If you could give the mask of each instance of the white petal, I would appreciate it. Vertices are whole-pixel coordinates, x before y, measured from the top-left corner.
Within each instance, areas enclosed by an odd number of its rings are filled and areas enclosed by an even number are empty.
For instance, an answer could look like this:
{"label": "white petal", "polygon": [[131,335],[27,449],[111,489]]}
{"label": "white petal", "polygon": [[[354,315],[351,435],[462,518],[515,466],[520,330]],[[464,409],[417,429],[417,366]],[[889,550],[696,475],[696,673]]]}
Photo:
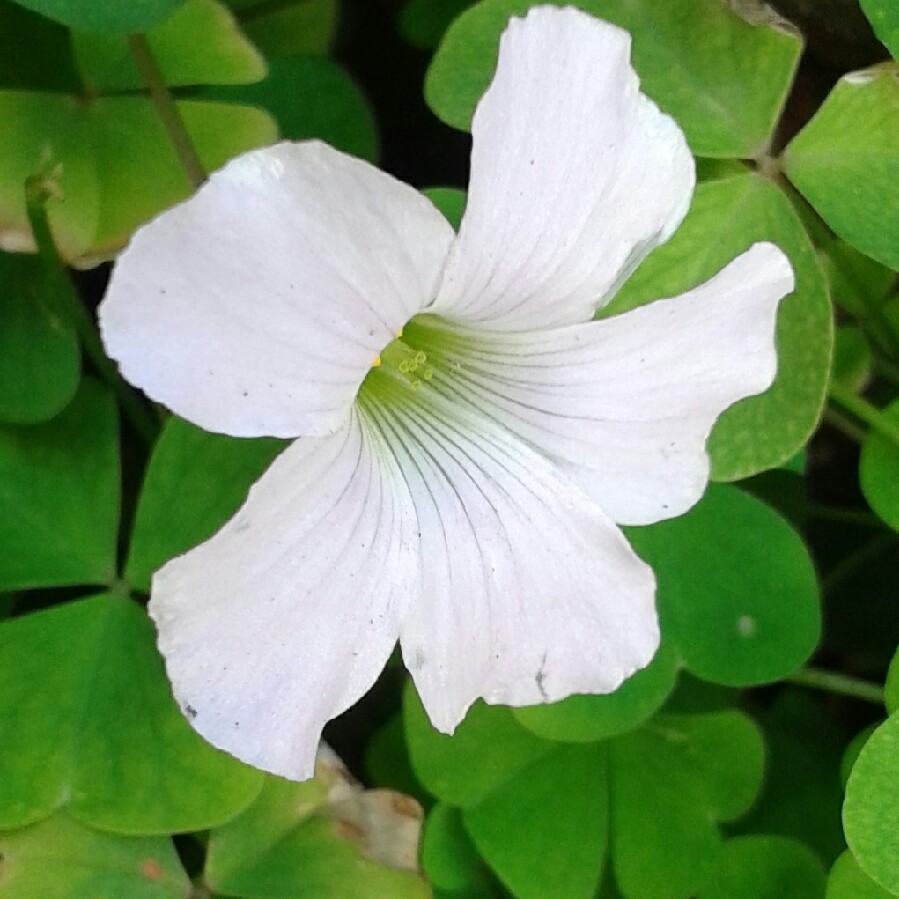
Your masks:
{"label": "white petal", "polygon": [[433,312],[510,331],[584,322],[613,295],[619,285],[651,249],[669,238],[687,211],[695,180],[693,162],[683,136],[674,122],[638,91],[638,78],[629,63],[630,37],[620,29],[572,8],[536,7],[523,20],[512,19],[501,40],[497,72],[476,111],[472,126],[473,146],[468,205]]}
{"label": "white petal", "polygon": [[344,428],[330,437],[301,439],[284,452],[251,491],[247,503],[219,533],[199,547],[168,563],[154,576],[150,608],[176,698],[197,731],[216,746],[257,767],[295,780],[311,777],[322,725],[354,703],[373,684],[396,642],[409,598],[418,590],[418,552],[414,511],[403,481],[374,428],[355,411]]}
{"label": "white petal", "polygon": [[432,300],[453,231],[428,199],[373,167],[318,142],[286,143],[242,155],[214,174],[195,196],[141,228],[117,263],[99,316],[104,343],[126,378],[160,402],[201,427],[238,436],[319,436],[337,430],[374,358],[412,314]]}
{"label": "white petal", "polygon": [[680,515],[700,499],[710,475],[705,444],[716,418],[730,405],[744,397],[760,393],[770,386],[776,372],[775,325],[778,301],[793,289],[793,272],[784,254],[770,243],[753,246],[706,283],[678,297],[659,301],[608,319],[551,331],[493,336],[459,331],[437,343],[415,334],[437,372],[434,383],[456,401],[471,404],[559,462],[574,480],[619,524],[645,524]]}
{"label": "white petal", "polygon": [[410,609],[401,631],[402,653],[434,726],[450,733],[479,695],[491,703],[522,705],[553,701],[574,693],[603,693],[615,690],[626,677],[649,662],[658,644],[653,573],[633,552],[619,530],[550,463],[486,419],[447,405],[425,385],[406,401],[395,399],[376,414],[405,474],[415,502],[422,542],[422,597]]}

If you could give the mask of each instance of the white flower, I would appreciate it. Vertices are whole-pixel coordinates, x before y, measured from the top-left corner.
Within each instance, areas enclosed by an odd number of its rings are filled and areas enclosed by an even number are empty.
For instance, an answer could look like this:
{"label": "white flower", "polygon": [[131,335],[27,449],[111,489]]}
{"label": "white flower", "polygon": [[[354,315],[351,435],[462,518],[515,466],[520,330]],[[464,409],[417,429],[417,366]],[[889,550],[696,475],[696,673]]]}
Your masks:
{"label": "white flower", "polygon": [[555,701],[574,693],[607,693],[651,659],[659,640],[652,572],[634,553],[615,524],[645,524],[681,514],[699,499],[709,479],[705,440],[722,409],[769,386],[775,373],[774,324],[778,300],[793,288],[792,270],[781,251],[759,243],[697,289],[603,321],[590,320],[647,253],[671,235],[687,210],[694,183],[693,161],[678,127],[639,92],[626,33],[573,9],[541,7],[510,23],[502,38],[497,73],[475,112],[468,206],[458,236],[425,197],[382,172],[317,142],[278,145],[231,161],[189,200],[140,229],[117,265],[100,315],[104,341],[127,379],[199,427],[232,435],[298,437],[251,490],[245,506],[214,538],[164,566],[154,577],[150,607],[176,697],[206,739],[253,765],[295,779],[310,777],[322,727],[368,691],[398,640],[431,721],[450,733],[475,699],[515,705]]}

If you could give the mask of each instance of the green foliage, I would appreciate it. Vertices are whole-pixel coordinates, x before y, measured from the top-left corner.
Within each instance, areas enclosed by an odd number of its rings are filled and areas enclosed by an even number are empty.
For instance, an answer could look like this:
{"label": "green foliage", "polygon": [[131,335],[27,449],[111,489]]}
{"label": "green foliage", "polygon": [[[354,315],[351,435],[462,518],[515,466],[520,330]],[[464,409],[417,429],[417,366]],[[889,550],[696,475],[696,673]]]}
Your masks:
{"label": "green foliage", "polygon": [[423,868],[433,886],[453,895],[457,899],[482,899],[494,895],[486,868],[464,827],[460,811],[449,805],[438,802],[429,813],[423,832],[421,854]]}
{"label": "green foliage", "polygon": [[860,4],[880,41],[889,49],[894,58],[899,58],[899,7],[891,0],[860,0]]}
{"label": "green foliage", "polygon": [[[899,530],[899,445],[887,436],[872,428],[863,444],[859,468],[860,483],[866,499],[874,511],[895,530]],[[899,399],[882,411],[885,420],[899,430]]]}
{"label": "green foliage", "polygon": [[[725,412],[708,441],[713,473],[716,483],[685,516],[627,532],[629,541],[656,572],[662,644],[653,661],[613,693],[518,709],[475,703],[452,737],[435,732],[396,659],[370,698],[337,721],[329,736],[355,769],[363,757],[369,792],[324,765],[310,782],[295,785],[248,768],[202,741],[174,702],[143,603],[159,566],[211,536],[236,510],[285,443],[208,434],[132,395],[97,359],[84,328],[103,289],[97,272],[68,283],[35,249],[22,190],[27,177],[42,176],[53,239],[65,261],[87,267],[118,252],[140,224],[193,191],[132,55],[128,33],[142,32],[204,169],[216,168],[241,151],[273,141],[317,139],[371,161],[382,149],[368,95],[388,105],[395,80],[419,64],[427,104],[445,124],[464,130],[495,66],[499,33],[532,0],[408,0],[368,34],[366,7],[332,0],[0,0],[0,380],[0,899],[182,899],[209,894],[248,899],[502,899],[881,899],[899,895],[899,634],[895,613],[899,494],[899,79],[895,63],[866,58],[834,85],[810,67],[792,84],[803,42],[797,30],[743,0],[575,0],[577,6],[629,29],[641,86],[684,130],[697,160],[698,187],[682,228],[643,262],[602,315],[614,315],[702,283],[755,241],[772,240],[791,258],[797,285],[778,312],[778,375],[772,389]],[[408,110],[387,108],[384,158],[399,168],[415,156],[430,183],[448,184],[424,146],[396,127]],[[893,0],[859,0],[877,36],[895,57],[899,51],[899,8]],[[423,191],[458,230],[466,192],[457,184]],[[829,682],[802,668],[815,651],[841,677]],[[133,403],[163,425],[157,438],[134,425]],[[427,811],[417,874],[414,855],[420,807]],[[818,4],[808,27],[830,27],[828,4]],[[860,445],[857,458],[837,429]]]}
{"label": "green foliage", "polygon": [[266,0],[224,0],[235,13],[245,34],[269,58],[299,54],[326,54],[332,42],[336,30],[338,6],[337,0],[302,0],[273,4]]}
{"label": "green foliage", "polygon": [[885,704],[889,714],[893,714],[899,710],[899,650],[895,653],[888,670],[885,686]]}
{"label": "green foliage", "polygon": [[894,894],[899,893],[899,803],[897,799],[897,785],[899,781],[899,715],[893,715],[873,733],[859,753],[846,786],[846,798],[843,811],[843,819],[847,842],[861,868],[878,884]]}
{"label": "green foliage", "polygon": [[757,719],[766,736],[766,775],[761,794],[751,810],[731,831],[743,834],[776,834],[803,841],[823,860],[830,863],[845,846],[840,819],[843,791],[839,776],[841,757],[849,732],[836,727],[820,697],[794,688],[786,688],[771,705],[758,711]]}
{"label": "green foliage", "polygon": [[259,772],[242,765],[206,744],[189,726],[173,702],[148,617],[132,601],[114,596],[97,596],[0,624],[0,728],[5,736],[0,747],[0,768],[5,771],[0,796],[0,828],[12,829],[40,820],[62,807],[86,824],[119,833],[151,835],[203,829],[230,818],[253,799],[262,785]]}
{"label": "green foliage", "polygon": [[73,401],[51,421],[37,425],[0,427],[0,506],[3,510],[0,520],[0,589],[8,590],[67,585],[111,583],[114,573],[119,506],[119,469],[118,430],[114,400],[107,390],[91,379],[84,379]]}
{"label": "green foliage", "polygon": [[761,785],[763,762],[762,736],[749,719],[733,710],[693,715],[660,715],[641,729],[613,741],[610,748],[612,831],[616,834],[612,849],[615,878],[623,894],[634,899],[685,899],[696,892],[707,881],[720,849],[721,838],[716,823],[737,818],[750,807]]}
{"label": "green foliage", "polygon": [[326,57],[310,54],[295,54],[272,59],[266,77],[259,82],[238,87],[215,87],[204,90],[201,95],[210,99],[255,106],[266,110],[277,120],[280,137],[293,140],[319,138],[337,148],[356,156],[373,161],[377,155],[377,137],[374,120],[365,100],[355,82],[338,66]]}
{"label": "green foliage", "polygon": [[65,25],[81,29],[100,32],[119,33],[142,31],[162,21],[182,5],[185,0],[131,0],[127,3],[122,3],[118,0],[92,0],[86,3],[79,0],[15,0],[22,6],[37,12]]}
{"label": "green foliage", "polygon": [[[60,253],[68,261],[92,262],[116,252],[139,224],[188,195],[191,188],[149,97],[129,91],[139,86],[124,37],[75,34],[72,39],[73,64],[80,83],[64,93],[33,89],[0,90],[0,118],[12,124],[0,133],[0,232],[5,233],[5,247],[19,250],[33,247],[22,187],[26,178],[45,171],[53,172],[60,200],[50,203],[49,218]],[[176,84],[218,83],[259,79],[266,69],[257,52],[236,29],[230,16],[213,0],[191,0],[176,15],[146,36],[164,72]],[[262,110],[183,99],[177,106],[205,170],[213,171],[238,152],[270,142],[275,137],[275,123]],[[0,33],[0,55],[6,42],[16,41],[15,35]],[[195,40],[196,28],[202,28],[204,40]],[[85,85],[93,85],[85,103]]]}
{"label": "green foliage", "polygon": [[466,192],[455,188],[435,187],[423,191],[453,226],[457,231],[461,221],[467,199]]}
{"label": "green foliage", "polygon": [[[274,899],[289,896],[293,899],[367,899],[371,896],[383,896],[398,899],[427,899],[429,891],[422,879],[410,872],[379,864],[367,856],[372,846],[365,842],[364,829],[372,823],[354,813],[345,797],[328,807],[328,786],[319,779],[297,784],[269,776],[259,797],[245,812],[211,834],[205,876],[211,887],[222,894]],[[373,834],[370,841],[389,840],[390,835]]]}
{"label": "green foliage", "polygon": [[[528,899],[558,891],[563,895],[591,897],[600,883],[607,854],[622,893],[635,899],[690,896],[705,880],[722,841],[715,822],[728,821],[744,813],[757,794],[761,781],[763,750],[759,732],[749,720],[735,711],[658,715],[642,727],[616,739],[568,744],[539,740],[516,725],[508,710],[476,704],[451,738],[432,730],[412,688],[405,695],[404,712],[408,745],[417,778],[443,802],[461,808],[462,824],[483,858],[517,898]],[[482,750],[477,769],[472,768],[477,747]]]}
{"label": "green foliage", "polygon": [[[185,4],[172,16],[146,34],[151,53],[167,85],[171,87],[202,84],[238,84],[260,80],[267,73],[264,59],[242,34],[230,12],[215,0],[186,0]],[[85,86],[94,93],[101,94],[123,91],[140,90],[144,85],[125,36],[100,35],[87,32],[74,32],[71,37],[75,60]],[[196,34],[203,34],[203,40],[197,43]]]}
{"label": "green foliage", "polygon": [[895,894],[885,890],[867,876],[848,850],[839,857],[831,870],[827,883],[826,899],[891,899]]}
{"label": "green foliage", "polygon": [[[697,676],[720,684],[739,685],[762,683],[782,678],[801,665],[816,647],[820,631],[817,588],[813,567],[801,539],[786,523],[762,503],[723,484],[709,489],[702,501],[684,516],[641,529],[630,529],[629,536],[636,550],[653,566],[658,578],[658,602],[663,631],[677,646],[684,665]],[[742,560],[739,570],[732,564],[735,556]]]}
{"label": "green foliage", "polygon": [[[607,805],[609,785],[605,748],[594,744],[558,746],[498,787],[462,814],[466,829],[478,851],[514,895],[523,899],[539,899],[555,893],[576,899],[591,899],[600,881],[609,834],[609,811]],[[510,821],[516,822],[514,832],[510,833]]]}
{"label": "green foliage", "polygon": [[0,253],[0,294],[3,298],[0,308],[0,420],[17,424],[31,424],[52,418],[64,408],[73,397],[80,377],[80,353],[78,341],[57,294],[54,280],[41,260],[33,257]]}
{"label": "green foliage", "polygon": [[423,49],[433,49],[439,42],[442,36],[454,18],[472,4],[472,0],[407,0],[398,17],[398,26],[405,39],[414,45]]}
{"label": "green foliage", "polygon": [[84,826],[65,815],[58,815],[40,823],[8,833],[0,833],[0,896],[10,899],[74,899],[78,897],[145,899],[188,899],[192,885],[181,866],[171,840],[163,837],[130,837],[101,833]]}
{"label": "green foliage", "polygon": [[478,701],[469,711],[464,721],[452,736],[440,734],[432,728],[410,682],[405,690],[403,706],[406,740],[415,774],[424,787],[438,799],[462,808],[473,806],[513,776],[527,768],[551,750],[552,744],[539,739],[516,724],[510,710],[501,707],[491,708]]}
{"label": "green foliage", "polygon": [[800,899],[820,899],[824,888],[825,874],[821,863],[804,844],[787,838],[767,836],[754,836],[734,839],[724,844],[709,883],[699,894],[699,899]]}
{"label": "green foliage", "polygon": [[788,177],[833,230],[852,245],[890,268],[899,268],[899,199],[894,191],[899,174],[899,77],[895,63],[844,76],[811,121],[791,143],[784,154]]}
{"label": "green foliage", "polygon": [[591,696],[577,695],[553,704],[514,709],[513,713],[518,722],[532,732],[547,739],[566,742],[591,742],[626,732],[650,718],[662,705],[674,688],[678,663],[677,654],[666,641],[661,647],[650,664],[627,680],[618,690],[611,694]]}
{"label": "green foliage", "polygon": [[837,328],[835,335],[832,377],[842,382],[853,392],[863,391],[870,379],[872,374],[872,353],[866,334],[859,326],[844,325]]}
{"label": "green foliage", "polygon": [[70,33],[68,29],[24,8],[11,0],[0,0],[0,35],[17,35],[17,40],[6,40],[3,45],[4,52],[0,57],[0,89],[29,89],[49,91],[73,91],[79,88],[79,80],[71,47]]}
{"label": "green foliage", "polygon": [[[580,0],[574,5],[629,30],[633,37],[633,59],[644,90],[680,123],[694,152],[700,156],[754,158],[766,149],[774,124],[790,84],[802,45],[795,36],[777,27],[748,24],[724,5],[697,0],[673,0],[658,4],[628,0]],[[484,0],[463,13],[448,29],[428,71],[425,89],[429,105],[442,120],[456,128],[467,129],[477,101],[488,84],[496,62],[497,38],[511,15],[522,15],[532,4],[524,0]]]}
{"label": "green foliage", "polygon": [[250,486],[265,470],[285,444],[275,439],[241,440],[205,432],[174,416],[167,423],[151,457],[139,499],[125,571],[125,579],[133,589],[148,592],[151,573],[170,559],[210,537],[241,505]]}

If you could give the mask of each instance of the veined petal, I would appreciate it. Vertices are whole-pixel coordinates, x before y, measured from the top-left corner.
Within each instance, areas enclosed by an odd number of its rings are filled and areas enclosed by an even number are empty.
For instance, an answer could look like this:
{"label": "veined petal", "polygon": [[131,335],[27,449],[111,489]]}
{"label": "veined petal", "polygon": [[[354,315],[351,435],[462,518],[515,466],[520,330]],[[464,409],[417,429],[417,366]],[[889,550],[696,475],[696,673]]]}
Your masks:
{"label": "veined petal", "polygon": [[420,599],[412,605],[400,631],[403,656],[434,726],[451,733],[476,697],[491,703],[522,705],[554,701],[574,693],[604,693],[616,689],[625,678],[648,663],[658,645],[653,573],[634,553],[621,533],[584,494],[550,463],[488,419],[447,403],[426,384],[416,391],[398,383],[388,401],[372,411],[405,474],[415,504],[421,536],[422,590]]}
{"label": "veined petal", "polygon": [[138,231],[116,265],[99,317],[104,343],[128,380],[185,418],[206,429],[238,436],[321,436],[341,427],[357,390],[375,357],[407,320],[432,299],[453,233],[449,225],[425,197],[370,165],[315,141],[282,144],[245,154],[212,175],[192,198],[168,211]]}
{"label": "veined petal", "polygon": [[286,450],[251,490],[246,504],[220,532],[204,544],[165,565],[153,578],[150,612],[158,628],[160,646],[176,698],[197,731],[216,746],[257,767],[298,781],[312,776],[316,749],[324,724],[354,703],[374,683],[396,642],[408,602],[418,589],[418,553],[415,514],[404,482],[375,428],[355,409],[335,436],[301,439]]}
{"label": "veined petal", "polygon": [[638,91],[638,79],[629,62],[630,38],[625,31],[572,8],[536,7],[523,19],[513,19],[502,36],[495,78],[477,107],[472,126],[473,147],[467,208],[436,301],[429,311],[502,330],[526,330],[588,321],[651,249],[669,238],[687,211],[695,181],[693,161],[683,136],[674,122]]}
{"label": "veined petal", "polygon": [[461,329],[429,335],[427,324],[410,334],[434,365],[434,386],[455,402],[471,405],[552,458],[619,524],[646,524],[680,515],[700,499],[709,478],[709,462],[704,446],[716,418],[732,403],[770,387],[776,371],[775,325],[778,302],[793,289],[794,279],[787,257],[771,243],[755,244],[709,281],[678,297],[661,300],[608,319],[550,331],[501,335]]}

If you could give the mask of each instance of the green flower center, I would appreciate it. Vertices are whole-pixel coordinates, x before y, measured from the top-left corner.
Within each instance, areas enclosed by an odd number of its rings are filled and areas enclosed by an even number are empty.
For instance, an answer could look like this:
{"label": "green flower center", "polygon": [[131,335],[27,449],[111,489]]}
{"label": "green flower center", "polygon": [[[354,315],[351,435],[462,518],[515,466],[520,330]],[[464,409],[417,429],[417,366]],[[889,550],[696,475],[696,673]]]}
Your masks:
{"label": "green flower center", "polygon": [[422,381],[430,381],[433,377],[433,371],[427,364],[428,357],[426,353],[409,345],[401,339],[402,331],[382,352],[374,361],[373,370],[377,368],[383,369],[382,374],[399,375],[401,380],[405,380],[411,388],[416,389],[421,386]]}
{"label": "green flower center", "polygon": [[438,387],[439,372],[451,371],[456,363],[457,349],[448,334],[440,328],[435,326],[427,316],[419,315],[408,322],[374,360],[360,388],[358,397],[364,404],[389,405],[398,402],[402,404],[411,398],[408,391],[419,391],[428,383],[433,382],[433,387]]}

